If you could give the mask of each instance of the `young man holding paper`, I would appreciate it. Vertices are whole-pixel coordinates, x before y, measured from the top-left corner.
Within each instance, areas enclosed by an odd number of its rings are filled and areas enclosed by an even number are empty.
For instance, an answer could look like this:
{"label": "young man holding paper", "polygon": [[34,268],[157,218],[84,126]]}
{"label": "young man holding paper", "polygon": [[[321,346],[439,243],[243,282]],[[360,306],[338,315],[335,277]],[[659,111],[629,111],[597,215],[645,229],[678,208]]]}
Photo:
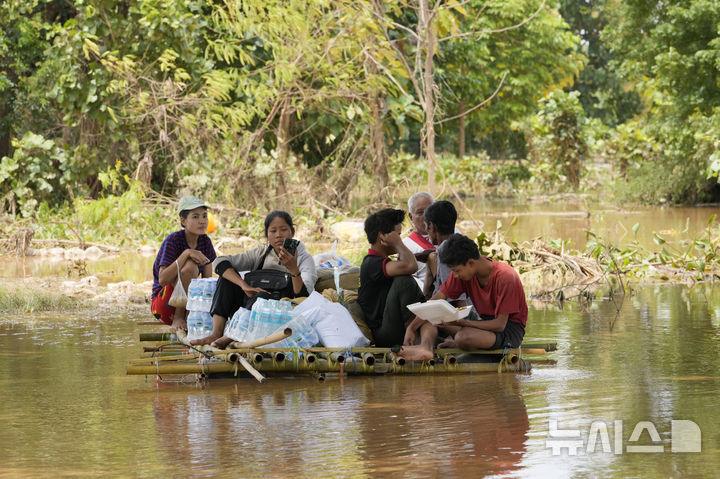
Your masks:
{"label": "young man holding paper", "polygon": [[[435,300],[443,300],[449,297],[457,297],[463,293],[467,294],[480,317],[480,321],[463,319],[445,325],[458,327],[453,339],[442,343],[442,347],[458,347],[465,350],[482,349],[497,349],[520,346],[525,333],[528,311],[523,287],[518,274],[507,264],[481,255],[475,242],[461,234],[453,234],[447,241],[439,253],[440,262],[445,263],[451,270],[450,277],[440,286],[440,291],[430,299]],[[401,352],[408,359],[432,357],[432,346],[423,343],[413,347],[411,341]],[[409,326],[405,338],[413,339],[411,328],[419,326],[422,328],[435,327],[426,322],[418,319]]]}

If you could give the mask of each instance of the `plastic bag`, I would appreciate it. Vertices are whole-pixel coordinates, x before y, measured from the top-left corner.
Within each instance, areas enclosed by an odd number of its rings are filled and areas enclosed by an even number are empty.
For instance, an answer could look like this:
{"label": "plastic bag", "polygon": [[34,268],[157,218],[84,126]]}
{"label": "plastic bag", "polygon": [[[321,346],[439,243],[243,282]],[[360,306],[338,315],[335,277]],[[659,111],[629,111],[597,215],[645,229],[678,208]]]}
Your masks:
{"label": "plastic bag", "polygon": [[174,307],[179,308],[185,308],[187,304],[187,295],[185,291],[181,280],[179,263],[178,265],[177,260],[175,263],[177,267],[178,275],[178,279],[176,283],[172,294],[168,301],[168,305]]}
{"label": "plastic bag", "polygon": [[317,333],[322,344],[326,347],[338,348],[351,347],[366,347],[370,342],[362,333],[346,308],[340,304],[328,300],[318,293],[314,292],[292,311],[295,316],[301,315],[310,322]]}
{"label": "plastic bag", "polygon": [[340,255],[336,252],[337,241],[335,241],[332,246],[330,251],[318,254],[313,257],[317,268],[333,268],[337,267],[341,269],[353,266],[348,258]]}

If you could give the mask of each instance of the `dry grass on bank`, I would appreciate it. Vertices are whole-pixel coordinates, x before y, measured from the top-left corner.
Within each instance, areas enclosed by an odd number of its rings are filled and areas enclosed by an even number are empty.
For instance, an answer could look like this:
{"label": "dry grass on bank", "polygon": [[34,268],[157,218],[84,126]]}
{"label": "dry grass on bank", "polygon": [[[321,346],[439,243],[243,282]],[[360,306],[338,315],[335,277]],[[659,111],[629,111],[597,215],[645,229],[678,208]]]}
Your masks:
{"label": "dry grass on bank", "polygon": [[62,310],[75,309],[81,307],[81,302],[74,298],[58,293],[35,287],[24,286],[0,287],[0,313],[12,314],[47,311],[58,311]]}

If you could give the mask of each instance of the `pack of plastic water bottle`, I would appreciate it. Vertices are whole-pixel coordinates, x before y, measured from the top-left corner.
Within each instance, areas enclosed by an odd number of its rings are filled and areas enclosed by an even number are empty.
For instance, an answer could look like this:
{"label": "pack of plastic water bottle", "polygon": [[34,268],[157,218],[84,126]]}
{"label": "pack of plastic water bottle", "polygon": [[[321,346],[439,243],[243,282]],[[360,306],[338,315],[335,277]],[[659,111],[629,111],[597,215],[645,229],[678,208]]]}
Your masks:
{"label": "pack of plastic water bottle", "polygon": [[[260,298],[254,304],[251,310],[243,308],[238,309],[226,324],[224,334],[237,342],[246,342],[265,337],[289,327],[293,330],[291,336],[281,341],[265,345],[264,347],[289,349],[311,347],[319,342],[319,338],[311,323],[303,316],[295,316],[292,311],[291,302]],[[288,353],[287,359],[292,359],[292,354]]]}
{"label": "pack of plastic water bottle", "polygon": [[188,288],[188,297],[186,309],[189,311],[210,312],[213,298],[217,284],[217,278],[197,278],[192,280]]}
{"label": "pack of plastic water bottle", "polygon": [[190,311],[187,320],[187,325],[188,329],[187,338],[190,341],[203,338],[210,335],[213,330],[213,319],[209,312],[194,311]]}
{"label": "pack of plastic water bottle", "polygon": [[252,312],[253,311],[240,307],[226,323],[224,335],[236,341],[241,342],[248,340],[248,334]]}
{"label": "pack of plastic water bottle", "polygon": [[265,337],[276,332],[284,329],[286,325],[292,318],[292,306],[290,302],[286,301],[258,298],[253,306],[250,321],[250,327],[248,331],[248,337],[250,340]]}
{"label": "pack of plastic water bottle", "polygon": [[188,329],[187,340],[193,340],[202,338],[211,334],[213,329],[213,320],[210,314],[211,305],[217,284],[217,278],[197,278],[192,280],[188,287],[188,298],[186,308],[189,311],[187,323]]}

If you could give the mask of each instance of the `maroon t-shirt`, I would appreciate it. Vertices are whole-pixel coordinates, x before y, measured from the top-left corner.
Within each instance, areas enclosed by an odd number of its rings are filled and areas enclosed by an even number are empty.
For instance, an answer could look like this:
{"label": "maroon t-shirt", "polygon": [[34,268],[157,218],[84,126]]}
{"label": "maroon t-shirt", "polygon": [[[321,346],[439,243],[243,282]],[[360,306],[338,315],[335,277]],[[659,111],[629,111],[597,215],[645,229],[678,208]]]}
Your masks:
{"label": "maroon t-shirt", "polygon": [[440,291],[449,298],[459,297],[462,293],[466,293],[470,299],[478,314],[496,317],[502,314],[508,314],[508,320],[518,323],[525,327],[527,320],[528,310],[524,290],[519,275],[508,264],[488,258],[492,261],[492,271],[486,286],[482,288],[476,276],[469,281],[464,281],[457,278],[452,272],[449,277],[440,287]]}

